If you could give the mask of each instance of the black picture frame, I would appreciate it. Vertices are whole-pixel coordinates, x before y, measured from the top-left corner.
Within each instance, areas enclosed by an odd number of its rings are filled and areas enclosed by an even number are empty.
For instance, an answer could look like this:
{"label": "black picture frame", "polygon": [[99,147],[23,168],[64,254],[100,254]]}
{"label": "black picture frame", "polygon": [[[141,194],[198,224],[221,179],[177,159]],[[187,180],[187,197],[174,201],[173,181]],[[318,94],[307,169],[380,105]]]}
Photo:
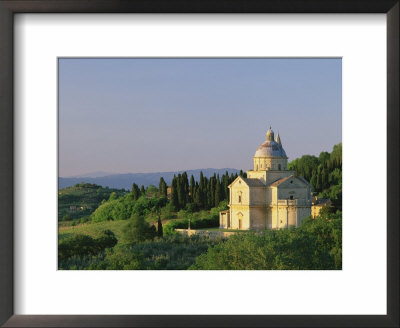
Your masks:
{"label": "black picture frame", "polygon": [[[205,0],[30,0],[0,0],[0,189],[0,323],[6,327],[204,327],[399,327],[399,166],[399,39],[399,13],[400,9],[399,0]],[[232,316],[222,315],[197,315],[193,316],[183,315],[120,315],[116,316],[88,315],[14,315],[13,280],[13,191],[13,178],[14,172],[13,147],[13,16],[17,13],[385,13],[387,17],[387,315],[293,315],[289,316],[273,315]]]}

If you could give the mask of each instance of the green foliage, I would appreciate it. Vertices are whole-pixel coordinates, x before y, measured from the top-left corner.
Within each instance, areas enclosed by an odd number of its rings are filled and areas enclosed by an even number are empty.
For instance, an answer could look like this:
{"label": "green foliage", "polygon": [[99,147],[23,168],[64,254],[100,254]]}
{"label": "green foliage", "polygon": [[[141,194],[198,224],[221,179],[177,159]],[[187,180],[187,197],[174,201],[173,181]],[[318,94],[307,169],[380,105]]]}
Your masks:
{"label": "green foliage", "polygon": [[157,225],[157,236],[160,238],[164,237],[163,236],[163,228],[162,223],[160,215],[158,218]]}
{"label": "green foliage", "polygon": [[201,211],[194,213],[188,211],[182,210],[177,215],[182,219],[172,220],[167,223],[163,225],[163,229],[164,235],[172,235],[176,234],[175,229],[188,229],[190,220],[190,229],[198,229],[218,227],[219,225],[219,211],[227,209],[227,201],[222,201],[218,207],[213,208],[209,211]]}
{"label": "green foliage", "polygon": [[315,191],[319,192],[319,197],[331,199],[336,209],[341,210],[342,196],[342,144],[340,143],[333,147],[332,153],[324,152],[320,153],[319,157],[307,155],[305,155],[292,161],[288,165],[288,170],[295,170],[297,175],[303,176],[306,179],[311,183]]}
{"label": "green foliage", "polygon": [[[189,184],[186,172],[182,174],[179,174],[172,179],[171,188],[171,200],[172,208],[176,211],[183,209],[193,212],[200,210],[207,210],[216,206],[223,200],[228,200],[229,196],[229,192],[228,187],[238,175],[232,175],[230,177],[227,171],[221,178],[215,174],[208,179],[200,171],[200,176],[199,183],[195,182],[193,175],[191,176]],[[242,170],[242,175],[245,176],[245,174]]]}
{"label": "green foliage", "polygon": [[77,234],[69,238],[66,238],[59,241],[58,250],[58,257],[60,261],[62,261],[74,256],[96,255],[96,254],[105,249],[114,247],[117,242],[117,240],[113,232],[106,230],[100,237],[95,239],[88,235]]}
{"label": "green foliage", "polygon": [[342,227],[341,212],[335,214],[329,213],[315,219],[306,219],[299,228],[294,228],[275,231],[269,231],[257,233],[248,233],[236,234],[229,238],[227,242],[208,249],[207,253],[198,257],[191,269],[226,270],[337,270],[342,268],[342,256],[341,252],[342,236]]}
{"label": "green foliage", "polygon": [[84,217],[89,217],[93,213],[103,200],[109,199],[113,192],[116,198],[117,198],[127,193],[122,189],[116,189],[104,188],[95,184],[85,183],[81,183],[68,188],[60,189],[58,192],[58,221],[64,221],[79,220]]}
{"label": "green foliage", "polygon": [[137,184],[133,183],[132,188],[131,195],[132,193],[132,198],[133,200],[137,200],[140,196],[140,190]]}
{"label": "green foliage", "polygon": [[146,196],[151,197],[156,197],[158,192],[158,189],[153,185],[149,185],[146,189]]}
{"label": "green foliage", "polygon": [[163,178],[163,177],[160,178],[159,187],[159,195],[164,197],[167,198],[167,185],[164,179]]}
{"label": "green foliage", "polygon": [[156,230],[154,226],[150,226],[145,220],[144,217],[136,214],[134,214],[130,219],[127,224],[124,233],[126,239],[131,242],[136,243],[144,241],[148,239],[153,239],[156,235]]}
{"label": "green foliage", "polygon": [[60,262],[60,269],[113,270],[184,270],[189,268],[195,261],[196,257],[207,251],[208,247],[225,241],[220,239],[211,239],[197,236],[185,237],[181,235],[176,236],[172,236],[150,240],[135,244],[118,246],[93,256],[74,257],[70,258],[66,261]]}
{"label": "green foliage", "polygon": [[92,221],[97,222],[112,220],[125,220],[129,218],[134,214],[141,216],[145,216],[149,214],[155,208],[160,208],[165,206],[167,202],[166,198],[163,197],[159,198],[154,197],[148,198],[144,196],[139,197],[135,202],[131,194],[127,194],[124,196],[114,200],[110,200],[101,204],[91,216]]}

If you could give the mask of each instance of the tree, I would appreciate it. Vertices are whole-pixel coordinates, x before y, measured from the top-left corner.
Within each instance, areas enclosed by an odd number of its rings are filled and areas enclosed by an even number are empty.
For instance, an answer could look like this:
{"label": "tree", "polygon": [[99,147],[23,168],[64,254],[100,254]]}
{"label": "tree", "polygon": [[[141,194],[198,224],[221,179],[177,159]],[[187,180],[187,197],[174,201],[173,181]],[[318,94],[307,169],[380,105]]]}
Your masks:
{"label": "tree", "polygon": [[173,208],[173,210],[177,211],[181,208],[179,208],[179,203],[177,185],[177,180],[175,175],[174,174],[171,185],[171,204]]}
{"label": "tree", "polygon": [[178,176],[176,180],[177,191],[178,197],[178,208],[181,209],[185,207],[185,202],[186,194],[185,196],[184,183],[183,178],[181,174],[178,174]]}
{"label": "tree", "polygon": [[135,183],[133,183],[132,188],[131,195],[132,193],[132,198],[133,200],[137,200],[140,196],[140,190],[137,184]]}
{"label": "tree", "polygon": [[262,234],[250,233],[239,233],[232,236],[225,242],[209,248],[206,252],[196,258],[196,262],[190,269],[233,270],[340,270],[342,266],[342,225],[341,214],[332,214],[327,218],[305,219],[300,227],[274,231],[266,231]]}
{"label": "tree", "polygon": [[215,189],[215,203],[214,201],[215,206],[218,206],[222,199],[221,198],[221,185],[219,179],[217,179]]}
{"label": "tree", "polygon": [[144,185],[142,185],[140,191],[141,191],[141,195],[143,196],[147,193],[146,192]]}
{"label": "tree", "polygon": [[162,238],[163,236],[163,228],[161,218],[159,214],[158,219],[158,220],[157,224],[158,222],[157,233],[158,237]]}
{"label": "tree", "polygon": [[162,196],[167,197],[167,186],[165,181],[162,176],[160,179],[159,186],[159,195]]}
{"label": "tree", "polygon": [[118,198],[116,192],[113,192],[110,194],[109,201],[114,200]]}
{"label": "tree", "polygon": [[134,214],[130,219],[128,223],[125,228],[124,234],[126,239],[132,242],[140,242],[144,241],[148,239],[153,239],[155,235],[156,230],[154,226],[150,227],[148,223],[145,221],[144,217]]}
{"label": "tree", "polygon": [[193,204],[194,203],[194,199],[195,187],[195,180],[193,175],[191,175],[190,182],[190,200]]}

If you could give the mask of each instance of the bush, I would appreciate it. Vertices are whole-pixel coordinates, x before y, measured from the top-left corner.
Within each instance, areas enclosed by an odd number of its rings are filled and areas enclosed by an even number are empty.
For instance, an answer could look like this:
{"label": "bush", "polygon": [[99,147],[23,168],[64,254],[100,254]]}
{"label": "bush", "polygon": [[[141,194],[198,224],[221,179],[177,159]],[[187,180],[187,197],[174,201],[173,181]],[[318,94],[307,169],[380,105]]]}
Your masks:
{"label": "bush", "polygon": [[203,254],[197,258],[191,269],[232,270],[340,270],[342,266],[342,222],[340,213],[330,214],[328,218],[323,217],[305,219],[300,227],[295,228],[257,233],[252,232],[235,234],[224,243],[208,249],[207,253]]}
{"label": "bush", "polygon": [[74,256],[78,256],[79,257],[89,255],[95,255],[100,252],[107,248],[113,247],[117,244],[117,240],[113,232],[109,230],[105,230],[99,238],[95,239],[88,235],[78,234],[68,238],[59,241],[58,250],[58,258],[62,261]]}
{"label": "bush", "polygon": [[124,233],[125,234],[125,238],[131,242],[135,242],[135,243],[144,241],[148,239],[153,239],[156,235],[156,230],[155,226],[151,226],[151,228],[144,218],[145,217],[134,214],[131,218],[126,226]]}
{"label": "bush", "polygon": [[148,240],[140,243],[128,245],[118,245],[114,248],[110,248],[94,256],[72,257],[65,261],[60,262],[59,267],[62,269],[78,269],[101,270],[184,270],[190,267],[195,261],[196,257],[207,251],[208,247],[216,245],[224,241],[221,239],[211,239],[197,236],[187,237],[179,235],[153,239],[152,241]]}
{"label": "bush", "polygon": [[91,218],[94,222],[98,222],[114,220],[125,220],[130,218],[134,214],[141,216],[145,216],[151,213],[152,210],[160,208],[166,205],[167,199],[164,197],[155,198],[157,197],[148,198],[144,196],[141,197],[135,201],[130,193],[126,195],[117,199],[113,199],[110,195],[110,200],[104,202],[92,213]]}

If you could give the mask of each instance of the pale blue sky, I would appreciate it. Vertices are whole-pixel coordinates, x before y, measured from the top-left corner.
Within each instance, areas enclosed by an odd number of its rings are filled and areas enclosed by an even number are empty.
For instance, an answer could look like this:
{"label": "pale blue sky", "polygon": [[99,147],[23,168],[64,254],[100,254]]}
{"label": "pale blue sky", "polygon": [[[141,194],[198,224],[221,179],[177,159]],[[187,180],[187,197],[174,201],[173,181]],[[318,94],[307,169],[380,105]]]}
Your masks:
{"label": "pale blue sky", "polygon": [[246,170],[252,166],[252,157],[257,148],[265,139],[265,133],[270,124],[276,134],[279,130],[283,146],[290,160],[305,154],[317,155],[322,151],[330,151],[335,143],[341,142],[342,128],[342,74],[341,59],[119,59],[71,59],[59,59],[59,174],[63,177],[98,171],[125,173],[172,171],[205,168],[234,168]]}

